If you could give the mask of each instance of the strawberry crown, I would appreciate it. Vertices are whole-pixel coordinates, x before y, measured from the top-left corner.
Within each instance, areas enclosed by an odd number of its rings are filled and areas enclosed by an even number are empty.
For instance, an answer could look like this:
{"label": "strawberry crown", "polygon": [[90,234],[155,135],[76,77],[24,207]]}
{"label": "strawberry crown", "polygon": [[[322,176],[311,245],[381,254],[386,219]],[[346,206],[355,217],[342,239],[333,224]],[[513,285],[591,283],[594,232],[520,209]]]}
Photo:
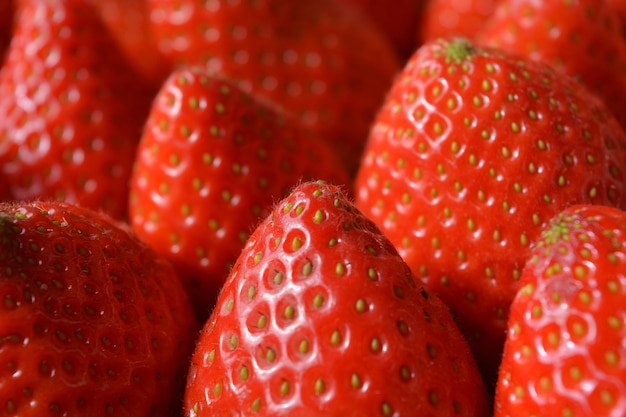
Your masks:
{"label": "strawberry crown", "polygon": [[446,59],[449,62],[453,61],[457,64],[461,64],[463,61],[470,60],[475,51],[473,44],[466,38],[455,38],[447,42],[447,45],[445,45],[444,52]]}

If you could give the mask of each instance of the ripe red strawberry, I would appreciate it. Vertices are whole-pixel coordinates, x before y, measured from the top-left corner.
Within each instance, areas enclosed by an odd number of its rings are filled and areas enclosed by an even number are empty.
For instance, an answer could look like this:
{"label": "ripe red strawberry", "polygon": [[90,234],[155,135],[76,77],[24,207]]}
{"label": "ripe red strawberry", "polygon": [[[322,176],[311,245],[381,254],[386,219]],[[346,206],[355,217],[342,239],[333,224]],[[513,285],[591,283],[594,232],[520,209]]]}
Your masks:
{"label": "ripe red strawberry", "polygon": [[170,68],[164,57],[159,53],[150,22],[148,0],[88,0],[96,9],[103,22],[134,69],[149,82],[159,87],[170,73]]}
{"label": "ripe red strawberry", "polygon": [[0,73],[0,174],[4,182],[2,187],[11,199],[54,199],[76,202],[95,209],[101,209],[120,219],[126,212],[129,179],[136,146],[149,106],[150,99],[106,33],[95,13],[83,0],[19,0],[15,31],[5,64]]}
{"label": "ripe red strawberry", "polygon": [[393,2],[393,8],[388,3],[378,0],[337,0],[358,8],[377,23],[382,30],[390,39],[400,57],[409,57],[417,47],[415,32],[416,28],[421,20],[421,11],[425,0],[397,0]]}
{"label": "ripe red strawberry", "polygon": [[34,202],[30,203],[0,203],[0,361],[0,416],[126,416],[139,417],[176,415],[173,411],[180,408],[189,356],[192,351],[197,327],[188,299],[171,265],[106,216],[80,207],[58,202]]}
{"label": "ripe red strawberry", "polygon": [[531,251],[532,259],[524,268],[518,292],[512,304],[504,355],[497,390],[495,413],[497,417],[542,415],[549,416],[626,416],[626,326],[624,321],[626,316],[626,213],[614,208],[597,206],[579,205],[567,209],[556,216],[543,228],[541,237]]}
{"label": "ripe red strawberry", "polygon": [[14,9],[13,0],[4,0],[0,2],[0,64],[4,59],[5,53],[8,48],[12,34],[13,24]]}
{"label": "ripe red strawberry", "polygon": [[623,36],[626,40],[626,3],[622,0],[607,0],[607,1],[613,12],[613,13],[617,15],[620,21]]}
{"label": "ripe red strawberry", "polygon": [[327,179],[342,185],[350,182],[346,169],[324,141],[309,134],[297,121],[286,116],[279,108],[245,93],[229,80],[209,76],[205,70],[196,68],[176,70],[164,85],[155,100],[138,151],[138,157],[131,185],[130,221],[137,234],[147,242],[160,254],[171,260],[184,279],[200,317],[205,320],[212,309],[217,293],[254,227],[268,212],[276,201],[286,195],[295,184],[304,179]]}
{"label": "ripe red strawberry", "polygon": [[414,55],[396,81],[374,124],[355,185],[356,205],[379,225],[427,288],[442,297],[455,313],[461,329],[469,340],[486,378],[494,380],[505,335],[507,311],[516,289],[521,270],[529,254],[529,245],[538,235],[542,223],[566,206],[579,202],[625,206],[624,164],[626,160],[626,135],[603,104],[573,80],[557,74],[545,65],[491,49],[481,49],[464,40],[448,41],[440,40],[427,43]]}
{"label": "ripe red strawberry", "polygon": [[174,66],[206,65],[210,70],[238,81],[239,85],[247,91],[266,96],[294,114],[306,125],[313,128],[340,152],[353,171],[355,170],[372,120],[393,78],[401,66],[391,43],[377,26],[357,10],[336,0],[298,1],[288,0],[230,1],[217,0],[200,3],[194,0],[150,0],[152,21],[160,50]]}
{"label": "ripe red strawberry", "polygon": [[483,32],[477,36],[479,43],[496,48],[500,48],[529,57],[531,59],[546,62],[558,70],[570,75],[580,81],[605,101],[623,127],[626,128],[626,43],[621,31],[621,24],[617,16],[605,0],[500,0],[496,11]]}
{"label": "ripe red strawberry", "polygon": [[464,37],[473,40],[478,32],[482,30],[485,24],[492,15],[497,5],[500,0],[427,0],[424,7],[421,23],[418,27],[418,39],[420,44],[440,38]]}
{"label": "ripe red strawberry", "polygon": [[302,184],[293,190],[255,230],[228,278],[212,316],[203,329],[192,358],[185,396],[185,416],[208,416],[398,416],[433,415],[442,416],[485,416],[489,414],[486,391],[468,347],[444,304],[415,283],[410,270],[376,226],[356,209],[337,187],[318,182]]}

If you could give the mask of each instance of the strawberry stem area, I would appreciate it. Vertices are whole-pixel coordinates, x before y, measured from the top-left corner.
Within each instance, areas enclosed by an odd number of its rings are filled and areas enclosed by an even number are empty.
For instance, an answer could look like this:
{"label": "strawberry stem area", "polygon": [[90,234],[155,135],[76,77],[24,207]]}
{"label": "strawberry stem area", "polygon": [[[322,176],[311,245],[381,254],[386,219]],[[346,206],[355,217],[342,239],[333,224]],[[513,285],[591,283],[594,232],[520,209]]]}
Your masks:
{"label": "strawberry stem area", "polygon": [[453,61],[460,65],[464,61],[471,59],[472,55],[475,53],[475,49],[472,43],[468,39],[462,38],[455,38],[446,45],[445,50],[445,57],[448,62]]}

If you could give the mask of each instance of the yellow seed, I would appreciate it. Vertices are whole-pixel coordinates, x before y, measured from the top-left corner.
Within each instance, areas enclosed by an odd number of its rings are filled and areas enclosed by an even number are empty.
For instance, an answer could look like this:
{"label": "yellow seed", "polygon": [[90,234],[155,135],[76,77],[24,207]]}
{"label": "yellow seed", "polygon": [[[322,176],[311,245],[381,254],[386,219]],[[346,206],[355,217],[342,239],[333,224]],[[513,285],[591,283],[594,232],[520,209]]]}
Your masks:
{"label": "yellow seed", "polygon": [[605,353],[605,359],[608,365],[614,366],[617,365],[619,361],[619,357],[617,353],[612,350],[610,350]]}
{"label": "yellow seed", "polygon": [[602,403],[606,406],[610,406],[614,403],[615,399],[613,395],[610,391],[606,390],[602,390],[601,393],[601,399]]}
{"label": "yellow seed", "polygon": [[260,398],[256,398],[253,402],[251,408],[254,413],[258,413],[260,411],[262,403]]}
{"label": "yellow seed", "polygon": [[315,383],[315,393],[318,395],[322,394],[325,390],[325,384],[323,380],[321,379],[317,379]]}

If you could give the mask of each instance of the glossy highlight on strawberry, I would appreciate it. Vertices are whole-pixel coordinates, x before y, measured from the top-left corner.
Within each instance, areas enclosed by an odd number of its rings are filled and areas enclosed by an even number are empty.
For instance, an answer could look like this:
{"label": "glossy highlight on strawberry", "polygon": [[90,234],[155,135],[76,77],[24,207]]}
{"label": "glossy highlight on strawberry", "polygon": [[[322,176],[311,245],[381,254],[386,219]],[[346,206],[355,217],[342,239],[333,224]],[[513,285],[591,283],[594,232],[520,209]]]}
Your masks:
{"label": "glossy highlight on strawberry", "polygon": [[127,207],[128,183],[135,154],[135,150],[152,96],[128,65],[90,6],[84,0],[21,0],[16,3],[15,26],[6,59],[0,72],[0,196],[7,200],[51,199],[79,204],[105,212],[119,219],[125,218]]}
{"label": "glossy highlight on strawberry", "polygon": [[371,121],[401,65],[392,44],[377,25],[357,10],[336,0],[297,1],[287,0],[232,1],[150,0],[153,29],[160,50],[174,68],[205,65],[210,71],[232,79],[245,91],[267,97],[287,110],[338,150],[353,174],[358,163]]}
{"label": "glossy highlight on strawberry", "polygon": [[358,208],[375,221],[429,290],[441,296],[454,312],[487,378],[495,378],[505,334],[507,314],[532,243],[538,236],[542,224],[565,207],[577,203],[592,203],[623,207],[626,200],[624,169],[626,158],[626,135],[604,103],[579,86],[577,82],[556,72],[545,64],[525,60],[520,56],[489,48],[480,48],[465,40],[433,41],[421,47],[413,56],[397,79],[374,123],[356,181],[356,203]]}
{"label": "glossy highlight on strawberry", "polygon": [[205,320],[211,312],[218,292],[255,225],[267,215],[273,204],[287,194],[294,185],[303,180],[324,179],[337,184],[350,184],[346,168],[327,143],[311,133],[274,104],[244,92],[230,80],[212,75],[203,68],[176,70],[161,89],[153,104],[139,148],[131,183],[130,206],[130,221],[137,234],[160,254],[173,262],[183,279],[201,320]]}
{"label": "glossy highlight on strawberry", "polygon": [[621,124],[626,130],[626,43],[622,31],[622,24],[619,17],[609,1],[587,0],[564,1],[560,0],[501,0],[491,18],[477,36],[477,43],[527,56],[531,59],[545,62],[554,68],[576,79],[603,100]]}
{"label": "glossy highlight on strawberry", "polygon": [[542,228],[542,233],[531,253],[531,259],[523,271],[519,289],[512,304],[504,353],[496,395],[495,417],[531,415],[616,416],[626,414],[626,347],[624,343],[626,336],[626,264],[626,213],[615,208],[589,205],[576,205],[561,212]]}
{"label": "glossy highlight on strawberry", "polygon": [[226,415],[249,416],[405,416],[426,415],[449,416],[489,416],[487,395],[474,360],[447,307],[414,280],[410,270],[378,228],[352,205],[338,187],[319,182],[307,182],[296,187],[257,228],[248,241],[223,288],[215,310],[202,331],[191,362],[185,397],[185,417]]}

